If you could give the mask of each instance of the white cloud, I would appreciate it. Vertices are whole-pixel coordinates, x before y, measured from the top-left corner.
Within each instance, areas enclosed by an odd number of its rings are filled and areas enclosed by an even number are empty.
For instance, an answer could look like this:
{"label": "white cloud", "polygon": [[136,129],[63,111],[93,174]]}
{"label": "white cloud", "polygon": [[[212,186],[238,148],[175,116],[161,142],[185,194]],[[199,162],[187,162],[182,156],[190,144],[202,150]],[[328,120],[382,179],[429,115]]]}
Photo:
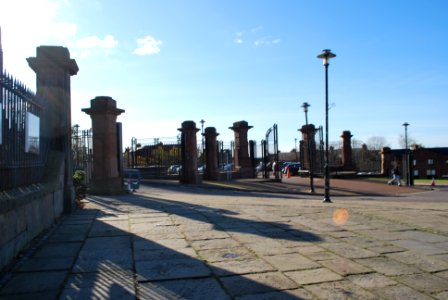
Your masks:
{"label": "white cloud", "polygon": [[107,35],[102,39],[101,39],[97,36],[91,36],[80,39],[76,41],[75,40],[74,46],[81,49],[98,48],[110,49],[115,48],[118,43],[112,35]]}
{"label": "white cloud", "polygon": [[277,38],[267,37],[263,37],[259,39],[258,39],[254,42],[254,46],[256,47],[261,46],[269,46],[277,44],[279,44],[281,40]]}
{"label": "white cloud", "polygon": [[[242,44],[243,42],[249,40],[249,44],[251,44],[256,47],[263,46],[269,46],[278,44],[282,41],[278,38],[276,38],[268,36],[258,37],[261,33],[264,30],[262,26],[258,26],[256,27],[249,29],[251,30],[236,32],[235,34],[234,43],[238,44]],[[244,41],[243,40],[243,34],[244,36]]]}
{"label": "white cloud", "polygon": [[156,54],[160,52],[160,47],[158,47],[164,43],[160,40],[157,40],[154,38],[150,36],[146,36],[144,37],[136,40],[139,47],[134,50],[133,53],[139,55],[149,55]]}

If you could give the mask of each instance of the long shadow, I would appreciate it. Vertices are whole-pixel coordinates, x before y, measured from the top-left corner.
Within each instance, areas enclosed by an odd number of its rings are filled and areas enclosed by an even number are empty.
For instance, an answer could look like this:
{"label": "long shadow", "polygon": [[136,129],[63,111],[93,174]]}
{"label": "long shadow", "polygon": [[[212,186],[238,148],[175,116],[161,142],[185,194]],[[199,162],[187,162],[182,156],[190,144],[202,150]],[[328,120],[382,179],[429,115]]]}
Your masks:
{"label": "long shadow", "polygon": [[[220,231],[231,232],[248,233],[262,237],[275,239],[279,239],[295,241],[315,242],[322,241],[319,236],[309,232],[293,228],[289,225],[284,223],[249,220],[242,218],[238,218],[238,213],[228,210],[183,202],[151,196],[152,197],[134,194],[132,198],[132,204],[145,208],[168,213],[204,223],[212,225],[214,230]],[[118,197],[121,201],[126,202],[127,197]],[[92,199],[93,203],[97,201]]]}
{"label": "long shadow", "polygon": [[[198,256],[200,250],[194,249],[185,241],[185,234],[177,223],[172,222],[173,215],[199,222],[209,223],[218,219],[224,223],[238,221],[242,226],[225,229],[240,232],[257,234],[263,237],[277,238],[277,235],[261,231],[256,228],[270,227],[274,226],[290,233],[287,237],[294,240],[315,241],[320,240],[318,236],[292,229],[288,226],[271,222],[261,222],[237,219],[238,214],[229,210],[217,209],[158,198],[131,195],[117,198],[97,197],[88,198],[98,209],[87,209],[78,211],[71,215],[25,263],[16,270],[11,280],[0,292],[0,297],[11,297],[41,299],[216,299],[231,299],[246,295],[256,295],[254,299],[269,295],[278,299],[300,299],[311,297],[298,284],[282,274],[276,268],[256,257],[240,257],[235,253],[226,251],[227,247],[222,245],[223,252],[220,258],[209,261]],[[222,266],[227,262],[231,266],[239,263],[242,267],[237,271]],[[52,259],[57,253],[65,263],[55,263]],[[76,251],[56,253],[55,249],[76,249]],[[247,262],[258,262],[247,268]],[[253,226],[252,231],[243,228]],[[219,248],[209,249],[219,252]],[[217,230],[225,230],[217,226]],[[132,219],[128,219],[131,212]]]}
{"label": "long shadow", "polygon": [[[160,189],[174,191],[181,191],[185,193],[193,194],[226,195],[257,198],[262,197],[262,198],[283,199],[296,199],[300,196],[309,196],[309,193],[293,192],[288,192],[286,188],[283,192],[279,190],[275,191],[268,191],[268,189],[261,190],[259,189],[240,189],[229,187],[208,186],[203,184],[199,185],[194,185],[180,184],[173,180],[168,180],[160,181],[152,180],[150,181],[142,181],[141,186],[150,188],[154,187]],[[245,186],[250,186],[250,184],[245,184]],[[314,200],[313,198],[309,198],[310,200]],[[312,196],[319,195],[316,194]]]}

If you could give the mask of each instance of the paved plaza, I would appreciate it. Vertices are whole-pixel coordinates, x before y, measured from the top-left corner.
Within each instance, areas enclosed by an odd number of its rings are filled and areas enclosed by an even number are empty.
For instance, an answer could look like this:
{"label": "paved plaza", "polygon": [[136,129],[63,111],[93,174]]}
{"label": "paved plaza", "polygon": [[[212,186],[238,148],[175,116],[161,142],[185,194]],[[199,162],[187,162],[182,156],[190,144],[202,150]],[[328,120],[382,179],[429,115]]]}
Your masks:
{"label": "paved plaza", "polygon": [[112,197],[88,196],[83,208],[65,217],[39,240],[0,278],[0,299],[270,299],[448,299],[448,191],[444,186],[434,189],[348,183],[334,181],[335,188],[331,204],[322,203],[320,180],[316,180],[316,195],[308,195],[306,183],[291,178],[281,183],[263,182],[259,180],[185,186],[170,182],[149,182],[133,194]]}

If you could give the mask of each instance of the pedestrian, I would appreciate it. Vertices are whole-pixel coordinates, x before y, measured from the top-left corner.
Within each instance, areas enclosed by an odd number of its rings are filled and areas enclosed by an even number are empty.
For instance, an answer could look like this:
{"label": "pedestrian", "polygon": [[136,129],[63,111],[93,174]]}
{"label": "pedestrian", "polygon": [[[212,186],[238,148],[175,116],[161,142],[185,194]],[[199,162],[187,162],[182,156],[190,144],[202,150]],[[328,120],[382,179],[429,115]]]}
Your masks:
{"label": "pedestrian", "polygon": [[401,179],[400,172],[398,166],[397,166],[394,173],[395,173],[395,180],[398,186],[401,186]]}
{"label": "pedestrian", "polygon": [[392,185],[397,184],[399,186],[401,186],[401,181],[400,172],[398,166],[396,166],[392,171],[392,179],[388,181],[388,185]]}

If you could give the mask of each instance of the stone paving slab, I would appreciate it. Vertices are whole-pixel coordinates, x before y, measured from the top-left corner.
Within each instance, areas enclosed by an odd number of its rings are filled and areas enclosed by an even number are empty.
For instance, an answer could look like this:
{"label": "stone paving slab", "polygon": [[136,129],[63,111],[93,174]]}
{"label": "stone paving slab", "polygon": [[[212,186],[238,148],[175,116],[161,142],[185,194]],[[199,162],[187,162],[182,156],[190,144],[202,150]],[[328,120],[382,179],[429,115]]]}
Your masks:
{"label": "stone paving slab", "polygon": [[258,293],[263,293],[281,290],[292,289],[297,288],[298,284],[279,272],[268,272],[266,273],[258,273],[236,276],[224,277],[220,279],[224,286],[229,292],[231,296],[240,296],[253,294]]}
{"label": "stone paving slab", "polygon": [[217,281],[212,278],[207,278],[203,279],[186,279],[139,283],[138,294],[139,299],[181,299],[202,300],[206,299],[223,300],[231,299],[223,290]]}
{"label": "stone paving slab", "polygon": [[265,256],[264,259],[277,269],[281,271],[286,271],[299,270],[317,268],[321,265],[297,253],[288,253],[286,254],[281,254],[269,256]]}
{"label": "stone paving slab", "polygon": [[405,275],[399,276],[394,279],[398,281],[419,291],[424,292],[432,293],[446,291],[448,287],[448,280],[435,276],[431,274],[412,274],[410,275]]}
{"label": "stone paving slab", "polygon": [[209,263],[213,273],[220,277],[225,276],[229,276],[237,274],[264,273],[262,272],[276,271],[277,269],[268,263],[264,260],[259,258],[252,258],[254,259],[233,260],[214,262]]}
{"label": "stone paving slab", "polygon": [[412,266],[396,261],[390,258],[384,257],[375,257],[373,258],[359,259],[355,260],[360,264],[370,268],[381,274],[389,276],[395,276],[409,274],[421,273],[422,270]]}
{"label": "stone paving slab", "polygon": [[393,280],[386,276],[376,273],[373,273],[369,274],[364,274],[347,276],[346,278],[361,287],[367,289],[376,289],[398,284],[397,283],[397,282]]}
{"label": "stone paving slab", "polygon": [[366,267],[360,264],[345,258],[341,258],[337,259],[320,261],[320,264],[333,271],[343,276],[351,275],[356,274],[360,274],[372,272],[372,269]]}
{"label": "stone paving slab", "polygon": [[136,262],[135,267],[137,274],[137,279],[140,281],[149,281],[160,280],[177,279],[201,277],[210,276],[210,269],[202,262],[198,260],[190,258],[185,259],[176,259],[152,261],[144,261]]}
{"label": "stone paving slab", "polygon": [[299,289],[279,291],[264,293],[255,294],[242,296],[240,297],[236,297],[237,300],[294,300],[317,299],[313,295],[304,289],[300,287]]}
{"label": "stone paving slab", "polygon": [[6,295],[17,294],[31,294],[41,292],[58,291],[62,286],[68,271],[49,271],[47,272],[32,272],[15,274],[11,281],[8,282],[4,288],[0,291],[0,295],[6,298]]}
{"label": "stone paving slab", "polygon": [[363,289],[355,284],[349,281],[338,281],[334,282],[328,282],[310,285],[305,286],[305,289],[309,291],[315,295],[320,299],[348,299],[353,300],[357,299],[362,300],[377,300],[378,298],[376,295]]}
{"label": "stone paving slab", "polygon": [[285,272],[286,275],[301,285],[304,285],[316,283],[320,283],[330,281],[334,281],[341,280],[343,277],[326,268],[318,268],[314,269],[298,271]]}
{"label": "stone paving slab", "polygon": [[105,269],[101,271],[92,273],[78,273],[70,275],[59,299],[135,299],[135,292],[134,281],[132,272],[119,269]]}
{"label": "stone paving slab", "polygon": [[373,292],[381,297],[385,299],[402,299],[423,300],[427,300],[434,299],[434,298],[419,292],[414,289],[411,288],[401,284],[399,285],[389,286],[383,287],[379,289],[375,289]]}
{"label": "stone paving slab", "polygon": [[390,253],[386,255],[386,256],[394,259],[401,262],[409,265],[413,265],[425,271],[430,272],[434,272],[448,270],[448,262],[438,259],[437,256],[429,256],[420,254],[416,252],[410,251],[405,251],[407,252]]}

